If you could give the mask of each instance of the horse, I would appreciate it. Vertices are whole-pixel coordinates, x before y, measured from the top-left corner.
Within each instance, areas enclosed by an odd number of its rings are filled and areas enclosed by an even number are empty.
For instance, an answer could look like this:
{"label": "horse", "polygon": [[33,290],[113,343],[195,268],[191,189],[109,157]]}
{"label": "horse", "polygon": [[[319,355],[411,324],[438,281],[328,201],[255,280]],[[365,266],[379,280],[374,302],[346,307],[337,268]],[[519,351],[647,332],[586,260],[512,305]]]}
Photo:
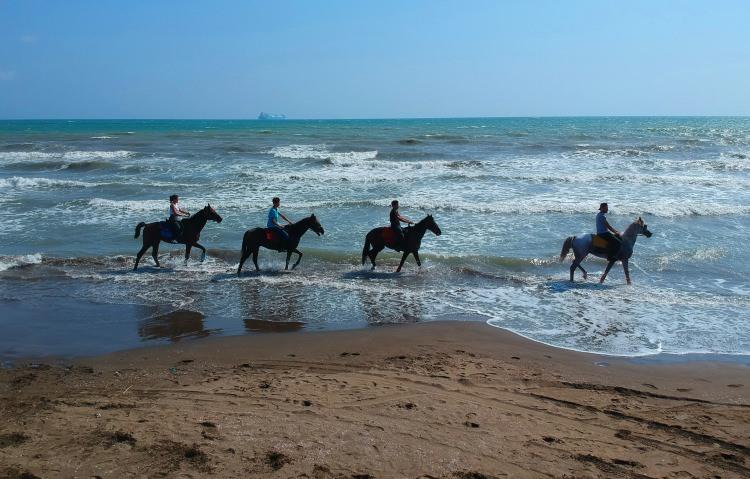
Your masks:
{"label": "horse", "polygon": [[303,255],[297,248],[302,236],[306,233],[308,229],[312,229],[318,236],[324,234],[324,230],[315,215],[312,215],[297,222],[283,227],[289,236],[289,240],[285,242],[279,232],[275,232],[270,228],[256,228],[248,230],[244,233],[241,253],[241,257],[236,275],[240,276],[243,265],[247,258],[252,254],[252,259],[257,271],[260,270],[257,262],[260,246],[280,252],[287,252],[285,270],[288,270],[290,258],[293,252],[299,255],[292,267],[294,270],[299,264]]}
{"label": "horse", "polygon": [[[205,260],[206,249],[198,243],[200,233],[209,219],[218,223],[222,222],[222,218],[209,204],[192,216],[181,221],[182,227],[182,241],[178,242],[186,245],[185,256],[185,262],[189,259],[192,247],[194,246],[202,250],[201,262]],[[158,256],[159,245],[161,241],[170,241],[162,236],[160,222],[149,223],[141,222],[136,226],[134,238],[139,238],[141,229],[145,227],[143,234],[143,245],[141,249],[137,254],[133,271],[136,271],[141,258],[148,248],[152,248],[152,256],[157,267],[160,267]]]}
{"label": "horse", "polygon": [[411,227],[404,229],[404,239],[402,245],[396,245],[393,231],[388,227],[381,227],[375,228],[367,233],[362,253],[362,265],[364,265],[368,256],[372,264],[371,271],[376,268],[375,259],[380,251],[386,247],[398,251],[403,251],[402,258],[396,272],[400,272],[403,265],[409,254],[413,254],[417,263],[421,268],[421,263],[418,252],[420,248],[422,239],[426,231],[429,230],[437,236],[441,236],[441,231],[431,214],[429,215]]}
{"label": "horse", "polygon": [[[605,270],[599,282],[603,283],[612,267],[618,259],[622,263],[627,284],[631,285],[628,262],[633,253],[633,249],[638,235],[642,235],[650,239],[652,235],[643,219],[639,217],[626,229],[621,238],[621,246],[615,257],[609,260]],[[580,264],[586,257],[590,253],[602,258],[608,258],[606,248],[602,250],[593,250],[593,244],[594,234],[588,234],[580,237],[573,236],[569,237],[565,240],[561,251],[560,262],[564,260],[571,248],[573,249],[574,257],[570,270],[570,281],[574,282],[574,273],[576,268],[580,268],[583,273],[584,280],[587,278],[587,272]]]}

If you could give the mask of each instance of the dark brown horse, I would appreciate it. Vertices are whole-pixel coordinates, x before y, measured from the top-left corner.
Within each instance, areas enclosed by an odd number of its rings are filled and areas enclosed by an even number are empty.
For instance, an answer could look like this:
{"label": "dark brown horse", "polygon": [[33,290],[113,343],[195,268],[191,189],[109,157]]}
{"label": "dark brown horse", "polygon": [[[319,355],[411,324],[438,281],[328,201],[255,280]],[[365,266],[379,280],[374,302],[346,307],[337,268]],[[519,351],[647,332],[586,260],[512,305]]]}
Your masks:
{"label": "dark brown horse", "polygon": [[291,268],[294,269],[301,262],[302,254],[297,248],[301,238],[310,228],[318,235],[324,234],[324,230],[314,214],[310,216],[290,225],[285,226],[284,229],[289,236],[289,240],[285,242],[278,232],[268,228],[256,228],[246,231],[243,237],[241,256],[237,272],[238,277],[240,274],[244,263],[248,257],[252,254],[252,259],[257,271],[259,271],[257,260],[260,247],[264,247],[270,249],[280,252],[286,252],[286,264],[285,269],[288,270],[290,259],[292,252],[298,254],[298,258]]}
{"label": "dark brown horse", "polygon": [[[178,242],[186,245],[185,260],[189,259],[192,247],[194,246],[202,251],[201,262],[205,259],[206,249],[198,243],[201,232],[208,220],[212,220],[218,223],[222,222],[222,218],[209,204],[193,216],[182,221],[182,241]],[[152,256],[157,267],[161,267],[158,258],[158,252],[160,241],[170,241],[162,237],[160,222],[148,223],[142,222],[136,225],[134,239],[140,236],[141,229],[145,227],[143,234],[143,245],[141,249],[137,254],[133,271],[137,270],[139,262],[144,253],[150,248],[152,248]]]}
{"label": "dark brown horse", "polygon": [[402,258],[396,272],[400,272],[405,261],[409,254],[413,254],[418,265],[421,267],[421,263],[418,252],[420,248],[422,239],[426,231],[429,230],[437,236],[441,236],[441,230],[430,214],[412,227],[404,229],[404,239],[402,244],[397,244],[397,239],[390,227],[381,227],[373,229],[366,235],[365,242],[362,253],[362,264],[364,265],[367,257],[369,257],[372,264],[372,270],[376,268],[375,259],[379,252],[386,247],[398,251],[403,251]]}

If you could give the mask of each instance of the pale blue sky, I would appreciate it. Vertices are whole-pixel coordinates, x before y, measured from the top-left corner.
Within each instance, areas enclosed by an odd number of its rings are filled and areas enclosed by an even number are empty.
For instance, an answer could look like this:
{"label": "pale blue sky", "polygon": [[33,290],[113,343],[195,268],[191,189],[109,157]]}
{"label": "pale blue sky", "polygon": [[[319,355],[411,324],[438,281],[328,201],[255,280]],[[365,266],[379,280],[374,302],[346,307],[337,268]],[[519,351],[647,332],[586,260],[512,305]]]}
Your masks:
{"label": "pale blue sky", "polygon": [[72,1],[0,0],[0,118],[255,118],[260,111],[283,113],[295,118],[353,118],[584,115],[750,115],[750,1],[736,1],[390,1]]}

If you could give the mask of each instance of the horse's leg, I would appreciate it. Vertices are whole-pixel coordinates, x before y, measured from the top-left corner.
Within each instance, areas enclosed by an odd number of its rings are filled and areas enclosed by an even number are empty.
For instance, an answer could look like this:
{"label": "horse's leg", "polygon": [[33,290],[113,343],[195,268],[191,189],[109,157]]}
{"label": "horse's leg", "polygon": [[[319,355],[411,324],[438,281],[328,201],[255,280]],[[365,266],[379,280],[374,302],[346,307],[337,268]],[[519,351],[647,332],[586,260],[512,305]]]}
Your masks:
{"label": "horse's leg", "polygon": [[583,272],[583,276],[584,280],[587,279],[587,272],[582,266],[580,262],[579,261],[578,268]]}
{"label": "horse's leg", "polygon": [[380,246],[379,248],[375,248],[375,247],[369,252],[369,256],[372,264],[372,266],[371,270],[375,270],[376,266],[375,260],[378,255],[380,251],[382,251],[384,247]]}
{"label": "horse's leg", "polygon": [[238,268],[237,273],[238,276],[240,276],[242,268],[245,262],[249,255],[249,253],[247,254],[243,251],[241,255],[241,257]]}
{"label": "horse's leg", "polygon": [[286,259],[285,270],[288,270],[289,263],[292,252],[292,250],[287,250]]}
{"label": "horse's leg", "polygon": [[157,267],[161,267],[158,259],[158,251],[160,243],[158,240],[153,246],[152,251],[152,256]]}
{"label": "horse's leg", "polygon": [[422,268],[421,267],[421,263],[418,252],[415,251],[413,254],[414,257],[417,263],[418,267]]}
{"label": "horse's leg", "polygon": [[616,261],[609,261],[601,278],[600,279],[600,284],[604,282],[609,272]]}
{"label": "horse's leg", "polygon": [[185,261],[184,259],[185,264],[187,264],[190,257],[190,255],[192,248],[193,245],[191,244],[186,244],[185,255]]}
{"label": "horse's leg", "polygon": [[297,261],[293,264],[292,269],[294,269],[298,266],[301,261],[302,257],[303,254],[297,249],[295,249],[294,252],[299,255]]}
{"label": "horse's leg", "polygon": [[252,259],[257,271],[259,271],[259,268],[257,260],[258,258],[259,248],[256,248],[252,253]]}
{"label": "horse's leg", "polygon": [[622,265],[623,267],[627,285],[632,285],[632,284],[629,271],[629,264],[628,259],[623,259],[622,261]]}
{"label": "horse's leg", "polygon": [[145,243],[137,254],[134,266],[133,271],[136,271],[140,261],[141,257],[143,256],[150,246],[151,245],[147,245]]}
{"label": "horse's leg", "polygon": [[205,247],[196,242],[194,245],[194,246],[202,251],[200,262],[204,262],[206,257],[206,251]]}
{"label": "horse's leg", "polygon": [[406,259],[410,253],[406,251],[405,251],[402,256],[400,263],[396,271],[396,272],[400,272],[404,263]]}
{"label": "horse's leg", "polygon": [[574,256],[572,263],[570,267],[570,281],[574,283],[574,275],[575,271],[580,265],[583,259],[578,257],[579,256],[575,255]]}

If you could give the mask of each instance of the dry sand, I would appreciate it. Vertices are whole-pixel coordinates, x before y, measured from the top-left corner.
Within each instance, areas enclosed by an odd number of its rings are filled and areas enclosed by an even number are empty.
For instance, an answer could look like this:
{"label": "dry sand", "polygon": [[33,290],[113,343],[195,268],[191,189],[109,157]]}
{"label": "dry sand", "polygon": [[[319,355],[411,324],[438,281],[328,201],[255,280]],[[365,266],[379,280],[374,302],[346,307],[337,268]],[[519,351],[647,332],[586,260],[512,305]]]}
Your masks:
{"label": "dry sand", "polygon": [[304,478],[662,477],[750,477],[750,369],[747,365],[704,362],[645,364],[553,349],[479,323],[435,323],[322,333],[288,333],[209,339],[79,360],[68,366],[35,365],[0,371],[0,477],[249,477]]}

